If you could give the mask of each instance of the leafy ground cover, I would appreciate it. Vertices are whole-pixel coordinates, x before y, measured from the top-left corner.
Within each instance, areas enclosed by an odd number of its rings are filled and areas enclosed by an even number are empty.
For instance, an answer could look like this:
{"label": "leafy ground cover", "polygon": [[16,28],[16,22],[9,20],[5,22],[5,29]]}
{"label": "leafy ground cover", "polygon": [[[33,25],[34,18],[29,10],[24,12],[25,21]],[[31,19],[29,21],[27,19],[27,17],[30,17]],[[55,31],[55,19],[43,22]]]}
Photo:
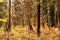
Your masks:
{"label": "leafy ground cover", "polygon": [[9,32],[9,34],[5,32],[4,31],[4,27],[1,27],[0,30],[0,40],[60,40],[60,30],[59,32],[58,28],[51,27],[50,29],[47,27],[43,28],[42,26],[40,30],[41,31],[40,36],[39,38],[37,35],[37,34],[27,29],[29,28],[25,27],[24,28],[22,27],[15,26],[17,27],[13,27],[11,28],[11,32]]}

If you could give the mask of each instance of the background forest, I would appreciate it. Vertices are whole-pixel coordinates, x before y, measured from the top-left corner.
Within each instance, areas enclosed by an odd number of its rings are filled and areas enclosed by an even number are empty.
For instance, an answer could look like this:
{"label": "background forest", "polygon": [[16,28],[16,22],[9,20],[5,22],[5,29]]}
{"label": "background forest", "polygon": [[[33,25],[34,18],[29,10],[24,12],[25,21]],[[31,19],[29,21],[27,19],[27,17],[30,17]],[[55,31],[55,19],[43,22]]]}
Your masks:
{"label": "background forest", "polygon": [[60,40],[60,7],[59,3],[60,5],[60,0],[2,0],[4,1],[0,1],[0,40]]}

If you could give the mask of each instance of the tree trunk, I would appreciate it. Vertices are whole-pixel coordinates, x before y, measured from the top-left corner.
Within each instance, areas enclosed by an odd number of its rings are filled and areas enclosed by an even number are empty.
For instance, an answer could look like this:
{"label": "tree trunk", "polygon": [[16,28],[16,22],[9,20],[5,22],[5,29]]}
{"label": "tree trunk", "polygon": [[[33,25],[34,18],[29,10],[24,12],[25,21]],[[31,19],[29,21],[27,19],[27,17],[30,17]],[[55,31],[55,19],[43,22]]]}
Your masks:
{"label": "tree trunk", "polygon": [[60,31],[60,0],[58,0],[58,27]]}
{"label": "tree trunk", "polygon": [[10,12],[11,14],[11,0],[9,0],[9,15],[8,19],[9,17],[8,21],[8,25],[7,29],[8,27],[7,31],[10,31],[11,29],[11,17],[10,19],[11,15]]}
{"label": "tree trunk", "polygon": [[58,9],[58,5],[56,1],[54,1],[54,18],[55,22],[54,20],[55,24],[55,26],[56,28],[58,23],[57,22],[57,17]]}
{"label": "tree trunk", "polygon": [[[40,4],[37,5],[37,9],[38,19],[38,24],[37,31],[37,35],[40,36]],[[40,2],[40,0],[37,0],[37,2]]]}
{"label": "tree trunk", "polygon": [[50,5],[49,0],[47,0],[47,8],[48,20],[48,27],[52,26],[51,25],[50,20]]}
{"label": "tree trunk", "polygon": [[40,19],[41,23],[41,26],[45,27],[44,26],[44,15],[43,4],[43,0],[40,0],[40,4],[41,2],[40,7],[40,17],[41,21]]}
{"label": "tree trunk", "polygon": [[53,27],[55,25],[54,20],[54,1],[52,1],[52,5],[50,7],[50,17],[51,27]]}

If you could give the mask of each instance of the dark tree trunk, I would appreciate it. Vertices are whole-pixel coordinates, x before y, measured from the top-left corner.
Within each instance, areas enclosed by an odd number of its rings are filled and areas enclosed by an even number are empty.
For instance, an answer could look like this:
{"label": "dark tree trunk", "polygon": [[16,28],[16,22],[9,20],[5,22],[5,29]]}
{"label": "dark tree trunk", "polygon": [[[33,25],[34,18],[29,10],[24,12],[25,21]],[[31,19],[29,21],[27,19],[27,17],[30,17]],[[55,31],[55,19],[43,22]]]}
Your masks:
{"label": "dark tree trunk", "polygon": [[[40,5],[41,4],[37,5],[37,9],[38,17],[38,22],[37,33],[39,37],[40,35]],[[37,0],[37,1],[41,2],[38,0]]]}
{"label": "dark tree trunk", "polygon": [[53,0],[53,4],[50,8],[50,15],[51,27],[53,27],[55,23],[54,22],[54,2]]}

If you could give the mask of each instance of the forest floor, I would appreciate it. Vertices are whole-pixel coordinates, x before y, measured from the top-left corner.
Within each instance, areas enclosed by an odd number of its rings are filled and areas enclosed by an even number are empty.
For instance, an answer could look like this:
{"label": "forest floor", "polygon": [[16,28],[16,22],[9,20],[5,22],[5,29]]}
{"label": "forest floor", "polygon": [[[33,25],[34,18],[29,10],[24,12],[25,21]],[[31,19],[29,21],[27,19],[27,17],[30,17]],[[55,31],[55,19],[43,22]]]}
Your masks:
{"label": "forest floor", "polygon": [[60,40],[60,30],[59,32],[58,28],[50,27],[50,29],[47,27],[43,28],[42,26],[40,30],[41,32],[40,37],[37,36],[37,34],[27,29],[29,28],[25,27],[24,28],[22,27],[15,26],[17,27],[12,27],[11,30],[11,32],[7,33],[8,32],[4,32],[4,27],[1,27],[0,30],[0,40]]}

